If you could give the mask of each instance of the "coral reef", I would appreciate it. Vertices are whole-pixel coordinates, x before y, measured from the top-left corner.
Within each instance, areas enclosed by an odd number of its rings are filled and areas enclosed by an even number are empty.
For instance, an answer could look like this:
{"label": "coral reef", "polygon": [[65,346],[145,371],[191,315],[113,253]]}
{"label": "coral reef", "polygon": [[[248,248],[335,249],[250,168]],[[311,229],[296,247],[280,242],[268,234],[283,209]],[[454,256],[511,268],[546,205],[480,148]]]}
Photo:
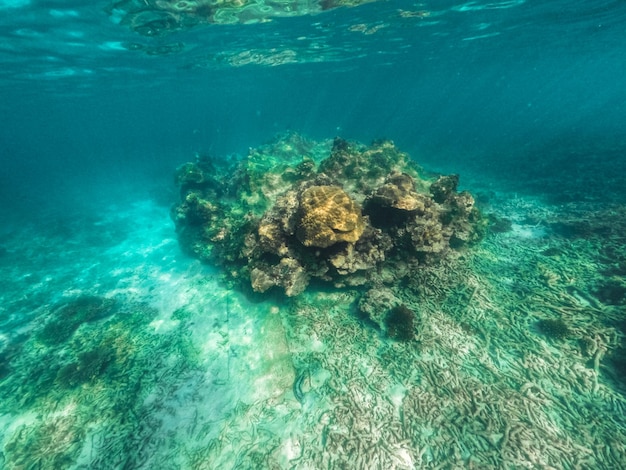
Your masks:
{"label": "coral reef", "polygon": [[271,144],[253,150],[242,160],[220,164],[207,158],[180,166],[176,173],[176,182],[181,192],[181,201],[171,210],[182,249],[201,259],[224,267],[224,275],[231,280],[247,282],[255,292],[265,292],[274,287],[280,287],[287,296],[295,296],[303,292],[313,278],[339,286],[358,286],[391,285],[410,275],[414,267],[426,268],[481,239],[488,222],[476,208],[473,197],[468,192],[457,192],[458,176],[442,176],[434,181],[425,178],[417,165],[390,141],[376,141],[370,147],[338,138],[322,143],[311,142],[295,134],[287,134]]}

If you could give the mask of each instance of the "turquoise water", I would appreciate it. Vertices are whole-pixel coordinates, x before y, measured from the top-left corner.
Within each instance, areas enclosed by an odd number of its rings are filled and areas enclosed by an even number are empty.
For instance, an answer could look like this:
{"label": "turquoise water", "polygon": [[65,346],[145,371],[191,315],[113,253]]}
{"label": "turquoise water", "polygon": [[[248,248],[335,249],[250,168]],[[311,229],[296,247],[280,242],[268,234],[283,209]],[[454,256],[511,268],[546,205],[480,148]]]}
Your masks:
{"label": "turquoise water", "polygon": [[[0,469],[86,469],[346,469],[494,468],[617,469],[626,467],[626,225],[625,54],[626,5],[619,1],[254,2],[139,0],[95,2],[0,0],[0,401]],[[333,227],[332,241],[303,227],[320,206],[353,221]],[[443,199],[436,190],[439,175],[459,174],[459,188]],[[341,204],[329,197],[306,213],[307,195],[337,193]]]}

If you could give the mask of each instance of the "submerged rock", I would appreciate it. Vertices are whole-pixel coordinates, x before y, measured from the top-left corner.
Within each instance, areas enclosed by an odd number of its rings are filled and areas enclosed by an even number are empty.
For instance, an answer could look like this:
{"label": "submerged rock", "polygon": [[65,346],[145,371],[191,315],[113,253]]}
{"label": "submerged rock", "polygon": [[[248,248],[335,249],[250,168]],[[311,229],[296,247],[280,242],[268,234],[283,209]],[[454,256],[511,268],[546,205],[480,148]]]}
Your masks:
{"label": "submerged rock", "polygon": [[370,147],[336,138],[331,142],[314,143],[294,134],[287,134],[267,146],[251,150],[249,156],[239,161],[221,163],[206,158],[179,166],[175,179],[181,190],[181,201],[171,211],[183,250],[205,261],[222,266],[224,275],[228,279],[246,284],[260,294],[279,287],[288,296],[295,296],[303,292],[314,278],[338,287],[353,286],[393,285],[413,274],[415,269],[424,269],[481,239],[487,222],[475,207],[473,197],[467,192],[457,193],[458,176],[444,176],[433,182],[421,177],[419,167],[389,141],[376,141]]}

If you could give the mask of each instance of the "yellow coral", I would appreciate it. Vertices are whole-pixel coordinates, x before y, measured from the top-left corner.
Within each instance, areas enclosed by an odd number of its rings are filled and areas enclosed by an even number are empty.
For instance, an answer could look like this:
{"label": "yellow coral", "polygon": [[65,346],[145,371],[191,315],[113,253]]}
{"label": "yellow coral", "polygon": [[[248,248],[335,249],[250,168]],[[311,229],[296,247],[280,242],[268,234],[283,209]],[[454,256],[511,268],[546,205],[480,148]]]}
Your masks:
{"label": "yellow coral", "polygon": [[364,231],[365,223],[358,205],[340,188],[336,186],[312,186],[302,193],[300,199],[300,207],[301,215],[296,234],[301,243],[306,246],[323,248],[328,247],[338,242],[346,242],[353,243],[357,241]]}

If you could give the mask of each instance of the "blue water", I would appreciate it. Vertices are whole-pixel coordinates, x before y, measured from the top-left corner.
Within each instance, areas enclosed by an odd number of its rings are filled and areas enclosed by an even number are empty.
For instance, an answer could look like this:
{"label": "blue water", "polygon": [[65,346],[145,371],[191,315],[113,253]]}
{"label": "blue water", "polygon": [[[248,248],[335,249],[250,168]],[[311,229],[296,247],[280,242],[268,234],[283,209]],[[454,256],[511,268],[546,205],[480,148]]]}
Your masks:
{"label": "blue water", "polygon": [[[313,308],[315,297],[297,305],[249,298],[221,283],[215,267],[202,265],[179,252],[169,207],[179,201],[173,178],[175,168],[201,154],[235,160],[273,139],[275,135],[293,131],[318,142],[336,136],[369,144],[373,139],[390,139],[429,172],[460,173],[462,189],[469,189],[485,211],[511,222],[512,232],[490,235],[479,251],[474,271],[497,292],[504,290],[517,298],[491,297],[477,288],[467,302],[479,302],[476,312],[497,312],[507,320],[484,321],[482,314],[467,320],[500,331],[521,327],[523,318],[563,315],[575,332],[564,354],[548,341],[544,366],[556,371],[561,358],[581,354],[571,369],[582,373],[571,393],[529,374],[525,381],[507,373],[508,363],[529,366],[535,356],[499,349],[528,337],[475,333],[472,358],[487,354],[502,374],[501,382],[550,409],[571,417],[592,402],[615,419],[588,432],[598,438],[580,465],[553,457],[575,439],[577,421],[558,417],[564,447],[549,446],[544,460],[498,448],[498,456],[469,458],[471,445],[449,454],[430,442],[431,428],[405,435],[412,455],[399,453],[393,468],[625,468],[626,450],[620,440],[625,434],[623,309],[626,301],[624,229],[626,227],[626,4],[622,0],[373,1],[321,11],[318,2],[283,2],[294,6],[290,13],[242,13],[242,22],[192,21],[193,14],[167,16],[179,22],[171,30],[155,30],[131,16],[182,2],[130,1],[0,0],[0,391],[13,397],[0,415],[0,468],[344,468],[340,456],[351,454],[326,433],[342,433],[339,417],[328,418],[328,403],[337,403],[308,377],[304,392],[297,390],[298,400],[309,404],[299,416],[292,396],[280,420],[263,408],[253,419],[266,421],[277,437],[258,441],[265,464],[253,459],[251,447],[237,448],[235,434],[250,433],[242,422],[232,423],[247,404],[279,400],[270,392],[260,398],[250,394],[258,384],[246,364],[258,345],[277,340],[266,331],[284,326],[272,388],[291,393],[293,381],[301,388],[306,354],[318,353],[317,342],[304,343],[288,312]],[[164,395],[157,433],[136,439],[132,451],[117,445],[118,460],[106,460],[106,445],[93,442],[113,432],[94,417],[85,417],[78,427],[76,448],[64,447],[69,460],[30,459],[32,445],[17,437],[20,426],[35,426],[49,402],[75,396],[66,390],[52,392],[42,403],[14,398],[26,389],[39,387],[32,374],[13,378],[31,360],[39,360],[35,333],[66,300],[83,295],[124,298],[139,310],[148,302],[155,321],[138,325],[175,338],[164,346],[142,339],[137,364],[175,385]],[[170,362],[151,362],[149,357],[174,343],[188,341],[213,358],[184,365],[178,376]],[[488,431],[496,443],[541,442],[543,421],[533,416],[530,434],[511,432],[512,414]],[[419,402],[408,384],[417,379],[407,372],[389,385],[390,404],[400,396]],[[388,347],[356,320],[346,327],[366,336],[363,356]],[[354,302],[332,297],[316,300],[330,320],[336,309],[354,310]],[[138,434],[156,411],[133,411],[127,436]],[[230,346],[213,337],[231,308]],[[323,448],[294,458],[298,448],[315,449],[308,432],[323,432]],[[361,456],[353,468],[385,468],[382,451],[373,461]],[[174,313],[184,307],[199,317],[179,327]],[[157,400],[150,383],[136,379],[146,401]],[[559,405],[580,393],[582,406]],[[215,409],[194,411],[197,403],[216,402]],[[313,405],[299,395],[327,398]],[[63,348],[54,352],[60,364],[67,360]],[[284,360],[296,368],[283,375]],[[252,342],[234,341],[235,331]],[[283,322],[269,321],[280,310]],[[448,307],[428,307],[438,315]]]}
{"label": "blue water", "polygon": [[[382,2],[248,25],[202,25],[156,38],[142,36],[117,23],[104,11],[106,2],[90,7],[81,2],[3,2],[1,8],[0,130],[3,198],[15,203],[34,196],[28,185],[55,191],[62,185],[73,186],[103,178],[132,178],[166,172],[192,152],[199,151],[220,155],[244,151],[289,128],[318,139],[338,135],[367,142],[375,138],[390,138],[425,164],[440,165],[475,164],[479,170],[506,169],[510,162],[550,159],[555,146],[601,141],[607,146],[623,146],[626,92],[621,79],[626,71],[626,59],[622,50],[626,9],[621,1],[537,2],[533,1],[489,2]],[[300,64],[231,66],[220,54],[233,54],[251,49],[265,51],[293,51]],[[122,48],[128,42],[150,47],[176,43],[185,44],[181,52],[158,56]],[[371,35],[349,29],[359,24],[384,26]],[[425,18],[402,18],[400,10],[432,12]]]}

